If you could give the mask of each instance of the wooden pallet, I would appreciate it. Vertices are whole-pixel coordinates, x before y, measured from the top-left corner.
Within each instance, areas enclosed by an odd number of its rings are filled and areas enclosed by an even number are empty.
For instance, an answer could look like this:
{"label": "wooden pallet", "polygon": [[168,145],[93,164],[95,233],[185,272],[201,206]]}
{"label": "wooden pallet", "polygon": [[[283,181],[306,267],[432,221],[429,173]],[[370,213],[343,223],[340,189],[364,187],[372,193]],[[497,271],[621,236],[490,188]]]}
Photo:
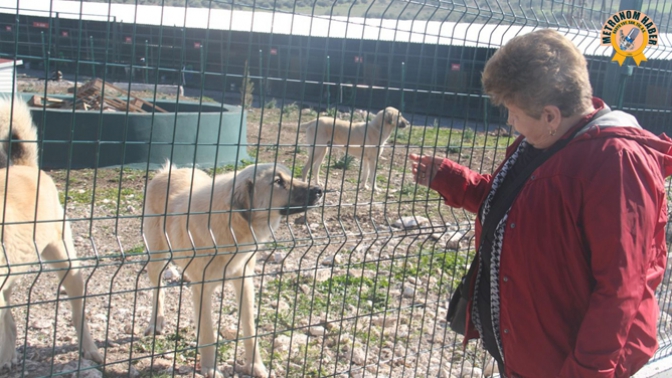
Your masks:
{"label": "wooden pallet", "polygon": [[[105,83],[100,78],[96,78],[89,81],[77,89],[74,104],[72,100],[47,97],[36,95],[30,100],[30,105],[38,107],[55,108],[71,108],[86,110],[121,111],[125,112],[144,113],[148,112],[143,108],[143,104],[157,112],[168,113],[165,109],[132,95],[126,91],[111,84]],[[117,92],[119,97],[104,94],[103,88],[109,93],[110,90]],[[125,97],[128,101],[124,100]]]}

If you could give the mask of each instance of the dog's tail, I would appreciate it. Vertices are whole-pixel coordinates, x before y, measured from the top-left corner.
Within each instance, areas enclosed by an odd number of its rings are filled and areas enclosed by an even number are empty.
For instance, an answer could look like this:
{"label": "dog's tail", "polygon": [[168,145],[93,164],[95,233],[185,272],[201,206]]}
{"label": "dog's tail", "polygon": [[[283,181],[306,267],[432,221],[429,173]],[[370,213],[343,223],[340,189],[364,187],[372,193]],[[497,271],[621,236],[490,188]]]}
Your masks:
{"label": "dog's tail", "polygon": [[38,167],[38,159],[37,130],[33,124],[31,115],[27,104],[21,99],[0,98],[0,168],[4,168],[10,165],[16,165]]}

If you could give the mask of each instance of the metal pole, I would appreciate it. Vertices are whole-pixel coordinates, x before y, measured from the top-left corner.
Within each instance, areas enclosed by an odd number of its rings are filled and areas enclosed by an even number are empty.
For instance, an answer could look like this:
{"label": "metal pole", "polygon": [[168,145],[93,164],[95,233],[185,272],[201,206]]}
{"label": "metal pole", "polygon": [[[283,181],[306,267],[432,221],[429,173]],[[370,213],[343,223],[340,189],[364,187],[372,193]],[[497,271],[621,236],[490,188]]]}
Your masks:
{"label": "metal pole", "polygon": [[[45,32],[41,31],[41,39],[42,51],[43,61],[47,62],[46,61],[47,56],[46,53],[46,45],[44,33]],[[49,68],[50,67],[47,67],[47,72]]]}
{"label": "metal pole", "polygon": [[405,106],[404,99],[404,94],[405,74],[405,62],[402,62],[401,65],[401,109],[400,109],[403,114]]}
{"label": "metal pole", "polygon": [[[328,54],[326,58],[327,59],[326,64],[326,78],[327,84],[330,80],[330,57]],[[327,86],[327,111],[329,111],[330,107],[330,88]]]}
{"label": "metal pole", "polygon": [[148,59],[148,40],[145,40],[145,45],[144,64],[144,82],[146,83],[150,82],[148,80],[148,73],[147,69]]}
{"label": "metal pole", "polygon": [[265,100],[264,95],[264,87],[263,66],[263,62],[262,49],[259,49],[259,74],[260,80],[259,78],[260,92],[260,107],[264,107]]}
{"label": "metal pole", "polygon": [[95,58],[94,51],[94,45],[93,36],[91,36],[89,37],[90,43],[91,59],[92,63],[92,70],[93,76],[95,79],[96,75]]}

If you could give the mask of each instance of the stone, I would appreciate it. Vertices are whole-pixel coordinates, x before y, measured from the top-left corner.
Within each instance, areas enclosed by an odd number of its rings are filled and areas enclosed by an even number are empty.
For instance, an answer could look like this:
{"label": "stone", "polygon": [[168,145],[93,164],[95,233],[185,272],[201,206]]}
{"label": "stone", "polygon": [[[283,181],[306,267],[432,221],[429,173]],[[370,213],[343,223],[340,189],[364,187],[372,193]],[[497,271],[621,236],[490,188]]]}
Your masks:
{"label": "stone", "polygon": [[411,298],[413,297],[415,293],[415,289],[413,286],[409,285],[404,285],[402,293],[402,296],[405,298]]}
{"label": "stone", "polygon": [[336,254],[336,255],[326,257],[322,262],[323,265],[331,266],[332,265],[336,265],[340,264],[342,259],[340,255]]}
{"label": "stone", "polygon": [[129,373],[129,377],[132,378],[138,378],[140,377],[140,373],[139,372],[134,366],[130,366]]}
{"label": "stone", "polygon": [[321,336],[325,335],[327,331],[324,327],[320,326],[313,326],[309,328],[309,332],[311,336]]}
{"label": "stone", "polygon": [[381,316],[376,316],[378,317],[373,317],[371,321],[372,324],[377,326],[388,327],[395,325],[398,319],[397,317],[389,316],[385,317]]}
{"label": "stone", "polygon": [[64,365],[61,370],[61,377],[74,378],[103,378],[103,374],[98,370],[94,368],[98,365],[90,360],[82,359],[78,361],[72,361]]}
{"label": "stone", "polygon": [[236,328],[230,327],[226,327],[221,329],[220,330],[220,334],[224,339],[229,340],[234,340],[236,339],[238,335],[238,331]]}
{"label": "stone", "polygon": [[124,333],[127,334],[131,335],[134,334],[132,325],[130,324],[125,324],[124,327]]}
{"label": "stone", "polygon": [[465,239],[465,235],[463,232],[457,231],[451,235],[446,244],[446,248],[449,249],[456,250],[460,248],[460,242]]}
{"label": "stone", "polygon": [[430,238],[433,240],[438,241],[446,234],[442,233],[432,233],[430,236]]}
{"label": "stone", "polygon": [[355,364],[360,366],[364,366],[366,363],[366,355],[363,349],[359,347],[353,349],[351,356],[351,361]]}
{"label": "stone", "polygon": [[279,264],[283,262],[285,258],[285,256],[283,253],[279,252],[275,252],[272,256],[272,261],[277,264]]}
{"label": "stone", "polygon": [[291,343],[291,339],[289,336],[283,335],[278,335],[274,340],[274,348],[280,352],[284,352],[288,350]]}
{"label": "stone", "polygon": [[469,369],[465,368],[463,368],[460,378],[481,378],[483,375],[483,370],[477,367],[472,367]]}
{"label": "stone", "polygon": [[37,320],[33,322],[32,322],[30,326],[31,328],[36,329],[47,329],[52,327],[53,325],[51,321],[43,320]]}
{"label": "stone", "polygon": [[392,226],[396,228],[404,228],[402,229],[416,228],[428,223],[430,219],[420,216],[406,216],[396,221]]}

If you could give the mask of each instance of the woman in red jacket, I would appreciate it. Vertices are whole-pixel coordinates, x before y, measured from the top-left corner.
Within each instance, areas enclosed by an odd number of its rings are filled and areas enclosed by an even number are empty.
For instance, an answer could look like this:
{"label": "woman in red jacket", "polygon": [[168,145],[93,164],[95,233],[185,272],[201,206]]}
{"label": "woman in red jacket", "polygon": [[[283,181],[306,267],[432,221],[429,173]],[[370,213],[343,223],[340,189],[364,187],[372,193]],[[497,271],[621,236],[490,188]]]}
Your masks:
{"label": "woman in red jacket", "polygon": [[[493,175],[483,175],[443,158],[410,154],[416,181],[439,192],[449,206],[463,208],[477,214],[476,229],[478,271],[469,284],[465,340],[481,337],[484,346],[497,361],[506,377],[542,378],[629,377],[645,365],[657,348],[656,325],[659,309],[653,292],[662,280],[666,262],[665,231],[667,212],[664,178],[672,174],[672,141],[665,136],[657,137],[641,128],[633,116],[619,111],[610,111],[601,99],[593,98],[585,59],[572,42],[552,30],[539,30],[513,39],[495,53],[485,66],[482,79],[485,91],[495,105],[503,105],[508,111],[508,123],[521,135],[507,150],[506,158]],[[500,196],[527,165],[543,152],[561,141],[568,143],[532,172],[515,199],[489,235],[479,235],[491,209],[504,201]]]}

